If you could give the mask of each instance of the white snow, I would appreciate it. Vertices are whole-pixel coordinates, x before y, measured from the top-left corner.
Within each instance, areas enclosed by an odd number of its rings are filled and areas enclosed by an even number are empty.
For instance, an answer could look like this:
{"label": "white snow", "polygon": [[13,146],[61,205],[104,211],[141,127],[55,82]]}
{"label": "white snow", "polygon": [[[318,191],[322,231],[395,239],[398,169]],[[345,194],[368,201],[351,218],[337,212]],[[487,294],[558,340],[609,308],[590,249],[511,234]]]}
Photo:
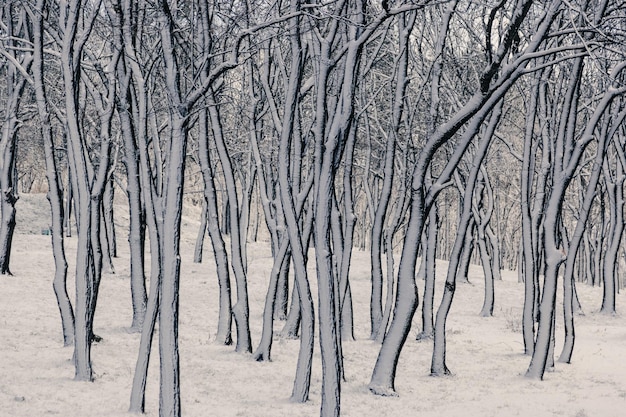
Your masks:
{"label": "white snow", "polygon": [[[355,341],[343,343],[347,381],[342,386],[342,416],[527,416],[618,417],[626,414],[626,319],[620,314],[614,317],[598,314],[602,291],[579,283],[578,291],[586,316],[576,316],[576,344],[572,364],[560,364],[540,382],[522,377],[531,358],[524,356],[520,326],[523,289],[515,272],[503,271],[503,281],[496,282],[496,306],[493,318],[479,317],[483,294],[482,269],[473,265],[470,271],[471,285],[458,285],[448,324],[447,363],[455,376],[439,378],[429,376],[432,341],[415,342],[420,325],[420,310],[416,314],[410,336],[401,354],[396,380],[397,398],[382,398],[370,394],[367,387],[379,346],[369,339],[369,254],[355,249],[351,277],[355,314]],[[92,347],[92,359],[96,377],[93,383],[73,381],[72,348],[63,348],[59,315],[52,289],[53,263],[49,237],[39,234],[48,221],[31,207],[46,204],[45,197],[24,195],[18,204],[18,222],[23,222],[15,236],[11,267],[15,276],[0,276],[0,416],[126,416],[140,335],[128,333],[131,317],[128,246],[124,229],[118,227],[119,257],[114,260],[116,273],[103,276],[94,331],[105,339]],[[208,237],[203,264],[192,264],[193,250],[199,215],[190,208],[183,223],[180,336],[182,410],[184,416],[319,416],[321,373],[318,350],[314,357],[311,399],[307,404],[289,403],[299,341],[274,339],[271,363],[257,363],[249,356],[235,353],[232,347],[215,345],[212,340],[217,324],[217,281]],[[263,302],[272,261],[267,242],[249,243],[249,283],[252,336],[255,347],[260,338]],[[158,416],[158,350],[155,342],[146,399],[146,415]],[[70,267],[68,278],[70,293],[73,299],[73,259],[76,237],[65,239]],[[563,327],[557,322],[557,356],[561,348]],[[438,263],[438,291],[447,264]],[[118,212],[119,227],[125,225],[124,206]],[[620,311],[626,304],[623,294],[617,300]],[[316,292],[314,269],[310,268],[313,288]],[[279,331],[283,322],[276,322]]]}

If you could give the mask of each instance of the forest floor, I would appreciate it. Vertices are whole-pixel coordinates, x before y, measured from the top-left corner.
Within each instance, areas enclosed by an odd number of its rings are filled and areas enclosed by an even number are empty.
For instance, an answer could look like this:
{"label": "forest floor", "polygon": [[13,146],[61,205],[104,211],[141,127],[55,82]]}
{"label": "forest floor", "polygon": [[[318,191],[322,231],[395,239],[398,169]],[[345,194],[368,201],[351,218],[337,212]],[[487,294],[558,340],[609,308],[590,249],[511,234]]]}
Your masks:
{"label": "forest floor", "polygon": [[[523,378],[530,359],[523,354],[521,319],[523,289],[515,272],[503,271],[503,280],[496,282],[494,318],[478,317],[483,301],[483,277],[481,267],[472,265],[469,284],[458,286],[448,323],[447,364],[455,375],[441,378],[429,376],[432,342],[414,340],[421,326],[419,310],[400,358],[396,381],[398,397],[386,398],[371,395],[367,387],[380,345],[369,339],[369,254],[355,250],[351,271],[351,282],[354,300],[356,341],[343,343],[347,381],[342,386],[342,416],[523,416],[616,417],[626,415],[626,316],[607,316],[598,313],[602,295],[601,288],[580,285],[578,289],[585,315],[576,317],[576,344],[572,364],[557,363],[555,371],[546,374],[543,382]],[[114,260],[116,273],[103,275],[94,331],[104,339],[91,349],[96,381],[89,383],[73,381],[72,348],[63,347],[59,314],[52,289],[53,263],[49,237],[41,234],[49,217],[44,195],[23,195],[18,204],[18,224],[11,263],[13,276],[0,276],[0,416],[126,416],[140,335],[128,332],[131,316],[128,249],[125,228],[127,217],[123,205],[117,213],[119,257]],[[321,366],[318,347],[314,357],[311,398],[306,404],[289,403],[299,344],[297,340],[274,339],[271,363],[257,363],[248,355],[234,353],[233,347],[216,345],[212,340],[216,330],[218,301],[217,281],[208,237],[205,243],[204,263],[196,264],[192,262],[199,213],[191,208],[183,218],[180,338],[182,415],[187,416],[234,416],[267,417],[320,415]],[[263,303],[272,262],[268,242],[248,243],[251,334],[255,345],[260,338]],[[158,416],[158,350],[155,342],[146,399],[146,415]],[[66,238],[67,256],[70,264],[69,289],[73,296],[73,266],[76,238]],[[563,332],[560,312],[557,321],[556,354],[560,352]],[[446,262],[438,263],[438,282],[445,275]],[[626,308],[624,294],[618,295],[618,311]],[[316,292],[314,269],[310,269],[312,285]],[[276,322],[276,329],[281,330],[283,322]]]}

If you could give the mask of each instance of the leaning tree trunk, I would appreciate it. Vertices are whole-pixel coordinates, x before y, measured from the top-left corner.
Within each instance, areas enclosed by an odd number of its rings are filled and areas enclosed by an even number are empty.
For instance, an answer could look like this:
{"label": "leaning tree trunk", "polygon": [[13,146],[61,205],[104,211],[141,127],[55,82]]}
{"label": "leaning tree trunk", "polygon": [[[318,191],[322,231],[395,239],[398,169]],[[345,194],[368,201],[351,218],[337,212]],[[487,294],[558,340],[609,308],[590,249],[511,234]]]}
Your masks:
{"label": "leaning tree trunk", "polygon": [[[623,213],[624,203],[624,169],[622,168],[621,161],[617,161],[615,177],[611,182],[607,179],[607,193],[609,197],[611,226],[608,232],[608,239],[607,248],[603,262],[603,275],[604,279],[602,304],[600,312],[610,314],[616,314],[616,288],[618,282],[616,278],[617,268],[617,257],[624,229],[624,217]],[[624,152],[621,148],[618,152]],[[605,174],[605,179],[609,176]]]}
{"label": "leaning tree trunk", "polygon": [[489,213],[489,209],[485,214],[484,205],[484,199],[485,183],[486,179],[484,170],[480,170],[478,180],[479,184],[476,190],[477,198],[478,202],[473,206],[473,215],[476,220],[477,239],[480,257],[483,268],[485,285],[484,286],[484,299],[483,306],[479,314],[483,317],[490,317],[493,315],[494,303],[494,277],[491,259],[491,255],[488,250],[487,245],[487,240],[486,231]]}
{"label": "leaning tree trunk", "polygon": [[[579,91],[580,74],[583,64],[581,59],[574,63],[567,91],[565,95],[565,104],[556,143],[555,160],[552,165],[556,167],[552,183],[552,191],[546,209],[546,216],[544,222],[545,260],[545,274],[542,299],[539,309],[539,325],[534,352],[526,376],[530,378],[541,379],[551,361],[549,357],[554,329],[554,320],[558,272],[560,264],[566,260],[565,255],[561,252],[558,237],[558,219],[562,208],[564,195],[586,149],[593,137],[597,126],[601,118],[616,96],[623,93],[626,89],[613,87],[607,89],[590,116],[580,137],[575,142],[575,130],[570,118],[576,118],[577,102]],[[617,65],[610,74],[613,80],[626,66],[626,61]],[[564,149],[570,149],[565,160]]]}
{"label": "leaning tree trunk", "polygon": [[126,192],[129,206],[129,230],[128,239],[130,254],[130,284],[133,315],[130,328],[132,332],[140,332],[143,326],[147,305],[147,295],[145,275],[145,241],[146,215],[142,198],[138,146],[134,125],[129,113],[131,108],[131,103],[129,86],[130,74],[126,73],[125,63],[119,62],[118,67],[118,77],[122,79],[118,102],[118,111],[121,129],[124,138],[125,160],[124,160],[127,176]]}
{"label": "leaning tree trunk", "polygon": [[21,124],[18,120],[18,114],[26,83],[26,77],[18,70],[18,66],[28,72],[33,61],[33,53],[18,52],[17,38],[29,36],[23,32],[27,26],[25,21],[22,25],[14,22],[16,15],[25,20],[26,14],[25,9],[15,10],[16,3],[8,2],[3,7],[2,16],[7,19],[3,23],[8,44],[8,49],[6,53],[11,59],[6,60],[5,69],[5,91],[6,97],[2,114],[0,142],[0,274],[12,275],[9,267],[13,237],[16,221],[17,184],[14,180],[16,167],[16,149],[17,133]]}
{"label": "leaning tree trunk", "polygon": [[211,96],[212,105],[208,108],[210,124],[223,171],[228,201],[226,209],[230,234],[231,252],[231,264],[235,277],[237,296],[237,300],[232,309],[237,331],[236,352],[252,353],[252,344],[250,336],[249,319],[249,308],[247,284],[246,261],[243,257],[244,253],[241,237],[238,199],[235,178],[230,157],[227,151],[218,107],[213,104],[217,101]]}
{"label": "leaning tree trunk", "polygon": [[433,204],[428,220],[428,226],[425,231],[427,238],[427,243],[422,252],[424,259],[421,259],[425,266],[423,302],[422,303],[422,331],[416,336],[416,340],[431,339],[434,333],[433,310],[435,288],[436,268],[436,251],[439,223],[438,206]]}
{"label": "leaning tree trunk", "polygon": [[[303,66],[303,61],[299,25],[299,19],[295,18],[290,31],[290,38],[292,57],[284,111],[283,126],[280,137],[278,173],[280,194],[295,271],[296,286],[298,290],[302,317],[301,324],[300,347],[298,358],[297,370],[292,393],[292,399],[301,403],[308,399],[311,375],[315,323],[313,301],[310,289],[306,267],[306,252],[308,248],[303,245],[302,232],[298,223],[298,214],[296,210],[290,177],[291,159],[291,147],[296,116]],[[297,12],[301,6],[298,1],[291,5],[291,12]]]}
{"label": "leaning tree trunk", "polygon": [[54,143],[49,112],[47,104],[47,98],[44,80],[44,60],[43,43],[44,25],[43,18],[44,14],[45,0],[37,0],[33,24],[33,44],[34,48],[32,69],[33,73],[33,79],[44,147],[46,166],[46,176],[48,183],[48,190],[47,197],[49,201],[51,210],[51,236],[53,253],[55,265],[55,274],[53,282],[53,286],[60,313],[63,333],[64,346],[71,346],[74,342],[74,314],[67,290],[67,264],[64,245],[63,214],[63,201],[60,178],[57,169]]}
{"label": "leaning tree trunk", "polygon": [[[395,395],[394,381],[399,356],[410,329],[410,325],[417,306],[417,289],[415,281],[416,253],[428,208],[438,191],[434,190],[426,203],[425,177],[435,152],[461,129],[473,117],[476,123],[485,119],[489,112],[522,74],[525,63],[517,60],[505,66],[504,61],[508,57],[513,37],[523,23],[533,1],[528,0],[522,2],[515,11],[503,37],[506,41],[500,47],[492,62],[481,75],[481,85],[474,95],[445,122],[438,124],[438,128],[432,133],[418,156],[412,175],[412,202],[398,274],[398,286],[394,317],[377,359],[369,386],[373,393],[383,395]],[[551,19],[541,19],[537,31],[537,35],[520,54],[536,51],[551,23]],[[471,141],[466,140],[460,142],[453,154],[453,163],[448,165],[452,172]],[[556,9],[550,9],[549,14],[556,13]],[[447,28],[442,36],[447,36]]]}
{"label": "leaning tree trunk", "polygon": [[209,138],[208,119],[206,112],[201,110],[199,120],[199,157],[204,185],[204,198],[207,209],[207,227],[213,250],[219,287],[219,309],[218,326],[216,338],[216,343],[227,345],[232,344],[232,312],[231,287],[228,258],[226,247],[219,225],[217,194],[214,182],[214,176],[211,164],[208,142]]}
{"label": "leaning tree trunk", "polygon": [[[94,287],[94,261],[91,250],[91,218],[92,204],[84,139],[80,125],[78,97],[80,78],[80,58],[82,49],[88,37],[89,32],[82,33],[78,38],[77,31],[78,25],[84,23],[89,30],[93,27],[87,22],[81,22],[82,0],[69,1],[63,32],[61,58],[61,68],[64,85],[68,163],[76,207],[76,217],[78,234],[76,260],[75,341],[74,348],[75,380],[91,381],[93,377],[91,364],[92,318]],[[91,19],[96,18],[92,14]]]}
{"label": "leaning tree trunk", "polygon": [[207,233],[207,204],[205,199],[202,200],[201,213],[200,224],[198,228],[198,231],[195,244],[193,262],[196,263],[202,263],[204,240]]}
{"label": "leaning tree trunk", "polygon": [[[576,294],[574,278],[574,267],[578,256],[582,259],[586,259],[586,256],[581,256],[579,249],[582,243],[591,208],[596,195],[596,190],[601,174],[601,169],[607,150],[608,142],[616,132],[616,126],[620,125],[626,116],[626,109],[614,118],[617,122],[609,134],[608,127],[608,118],[605,119],[601,133],[598,137],[599,142],[591,173],[583,196],[576,226],[569,245],[563,278],[563,308],[565,333],[563,347],[558,361],[564,363],[570,363],[573,352],[575,340],[574,313],[576,304],[579,306]],[[585,274],[579,271],[579,277]],[[583,265],[582,271],[586,270]]]}
{"label": "leaning tree trunk", "polygon": [[[501,101],[493,111],[489,125],[483,133],[472,164],[472,168],[467,179],[462,199],[462,209],[457,230],[457,235],[452,249],[441,302],[437,312],[434,330],[434,342],[431,366],[431,375],[438,376],[448,375],[451,373],[446,364],[446,329],[447,319],[456,289],[456,280],[458,275],[461,258],[466,242],[466,234],[471,233],[472,223],[476,221],[472,212],[474,194],[476,189],[481,165],[486,155],[494,133],[500,119],[503,102]],[[467,127],[463,140],[470,140],[474,133],[479,127],[479,122],[484,117],[475,117],[474,123]]]}
{"label": "leaning tree trunk", "polygon": [[[394,262],[393,243],[395,234],[399,230],[401,222],[408,210],[409,200],[407,193],[407,181],[402,180],[398,193],[399,198],[396,201],[392,219],[387,228],[385,233],[387,269],[387,290],[382,322],[377,335],[376,341],[381,344],[384,339],[391,316],[392,307],[395,294],[395,285]],[[407,162],[407,155],[405,152],[404,159],[404,164],[400,174],[400,178],[406,178]]]}

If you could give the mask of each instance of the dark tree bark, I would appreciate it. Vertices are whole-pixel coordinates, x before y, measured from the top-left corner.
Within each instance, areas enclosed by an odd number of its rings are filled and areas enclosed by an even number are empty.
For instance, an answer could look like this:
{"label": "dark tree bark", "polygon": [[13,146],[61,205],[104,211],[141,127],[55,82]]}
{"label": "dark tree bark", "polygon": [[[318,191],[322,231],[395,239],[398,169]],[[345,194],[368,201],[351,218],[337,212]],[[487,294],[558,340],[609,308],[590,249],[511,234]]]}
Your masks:
{"label": "dark tree bark", "polygon": [[211,163],[208,142],[209,138],[208,119],[206,111],[201,111],[199,121],[199,158],[204,184],[204,198],[207,209],[207,223],[217,270],[219,289],[219,309],[218,326],[216,338],[216,343],[227,345],[232,344],[232,314],[231,287],[228,257],[224,240],[219,225],[218,202],[214,181],[214,176]]}
{"label": "dark tree bark", "polygon": [[[391,311],[395,294],[394,260],[393,245],[395,234],[399,231],[401,223],[408,209],[409,201],[407,193],[407,181],[402,181],[399,188],[398,193],[399,198],[395,201],[395,205],[392,218],[387,228],[385,233],[387,268],[387,290],[384,310],[381,325],[376,340],[381,344],[384,339],[391,315]],[[404,158],[405,160],[400,173],[400,178],[406,178],[408,166],[407,155],[405,152]]]}
{"label": "dark tree bark", "polygon": [[[392,192],[394,179],[396,147],[400,138],[408,83],[407,78],[409,55],[409,38],[412,32],[416,17],[416,13],[410,13],[406,16],[402,15],[398,18],[398,53],[392,109],[391,124],[390,131],[386,133],[386,142],[383,172],[383,183],[375,213],[373,217],[371,239],[372,290],[370,304],[371,338],[375,340],[382,331],[383,335],[387,329],[380,329],[383,320],[382,299],[383,276],[381,254],[384,244],[383,233],[384,225]],[[392,277],[388,276],[387,279],[393,281]]]}
{"label": "dark tree bark", "polygon": [[[479,186],[478,181],[481,166],[490,145],[501,116],[503,102],[501,101],[494,110],[488,125],[482,135],[473,159],[472,167],[467,179],[462,199],[462,210],[460,214],[460,219],[457,229],[457,235],[452,249],[441,303],[438,309],[436,319],[434,331],[434,344],[431,365],[431,375],[440,376],[452,374],[446,363],[446,323],[456,289],[456,279],[459,274],[460,259],[466,239],[466,234],[471,231],[470,226],[475,220],[472,211],[474,193]],[[463,140],[471,140],[480,120],[485,118],[478,114],[472,121],[465,132]]]}
{"label": "dark tree bark", "polygon": [[578,255],[582,259],[587,259],[589,256],[582,256],[580,249],[592,205],[596,195],[596,189],[601,175],[603,162],[607,153],[608,141],[615,135],[617,128],[626,116],[626,110],[622,110],[617,114],[612,114],[615,121],[611,130],[609,132],[609,118],[605,117],[599,138],[598,149],[587,185],[581,200],[581,206],[576,226],[569,245],[563,278],[563,306],[565,335],[562,350],[558,361],[564,363],[570,363],[574,349],[575,339],[574,314],[576,304],[580,308],[575,289],[574,266]]}
{"label": "dark tree bark", "polygon": [[20,70],[18,66],[26,72],[30,71],[33,60],[33,54],[21,52],[22,46],[17,40],[22,37],[27,40],[32,39],[25,8],[16,8],[17,4],[13,2],[7,2],[0,11],[2,23],[6,31],[4,35],[7,39],[2,47],[10,57],[6,62],[5,90],[6,98],[5,107],[2,113],[2,127],[0,141],[0,275],[12,275],[9,267],[13,237],[16,223],[16,213],[15,204],[18,198],[16,176],[16,150],[17,136],[20,125],[18,115],[25,88],[27,84],[27,78]]}
{"label": "dark tree bark", "polygon": [[488,249],[486,231],[493,207],[489,201],[489,208],[484,209],[484,194],[487,187],[486,182],[488,181],[484,167],[480,171],[477,179],[478,185],[476,189],[477,199],[473,207],[473,216],[476,220],[477,238],[480,257],[483,267],[485,284],[484,291],[484,299],[483,306],[479,314],[483,317],[490,317],[493,315],[494,303],[494,273],[492,265],[492,256]]}
{"label": "dark tree bark", "polygon": [[428,221],[428,225],[425,231],[427,238],[427,244],[423,249],[423,262],[425,266],[423,302],[422,305],[422,329],[416,338],[417,340],[432,339],[434,331],[433,312],[436,271],[436,254],[439,223],[438,207],[434,205],[429,215]]}
{"label": "dark tree bark", "polygon": [[[429,138],[419,155],[413,171],[412,180],[412,200],[410,212],[398,274],[398,286],[394,316],[390,328],[379,353],[369,386],[373,393],[381,395],[395,395],[394,382],[396,369],[400,352],[409,333],[410,325],[416,309],[418,299],[415,278],[415,271],[418,246],[428,209],[438,191],[433,189],[427,200],[425,185],[425,177],[434,154],[445,143],[463,126],[471,119],[473,126],[465,127],[468,132],[475,132],[482,121],[524,71],[525,60],[521,57],[537,50],[552,21],[551,16],[557,12],[556,8],[549,9],[546,13],[548,18],[540,18],[535,37],[523,51],[518,52],[509,64],[505,64],[516,33],[524,21],[532,3],[526,0],[517,3],[509,24],[503,33],[503,40],[497,52],[490,57],[490,64],[480,77],[481,81],[479,88],[469,100],[445,122],[440,124],[436,130]],[[451,161],[457,161],[446,165],[453,171],[470,141],[461,141],[454,151]],[[451,173],[440,176],[447,176]]]}
{"label": "dark tree bark", "polygon": [[[125,157],[124,161],[127,177],[126,191],[129,207],[129,229],[128,240],[130,252],[130,284],[133,314],[130,328],[132,332],[140,332],[143,326],[147,305],[147,295],[145,275],[145,240],[146,216],[144,206],[141,200],[141,185],[137,137],[136,130],[130,114],[132,100],[130,96],[129,84],[131,75],[124,62],[120,61],[117,70],[118,76],[121,81],[118,96],[118,110],[120,125],[124,140]],[[122,45],[122,39],[118,40]]]}
{"label": "dark tree bark", "polygon": [[[535,324],[538,312],[537,307],[540,294],[539,283],[539,255],[541,251],[540,225],[544,210],[546,195],[546,183],[549,174],[550,160],[550,153],[548,144],[544,143],[539,176],[537,176],[536,191],[533,199],[532,189],[537,151],[539,141],[533,144],[534,127],[540,102],[544,102],[545,88],[539,86],[539,82],[534,82],[531,89],[530,99],[526,112],[529,115],[526,119],[521,182],[522,240],[522,251],[525,291],[522,326],[525,354],[530,355],[534,349],[535,333]],[[544,75],[549,75],[550,71],[546,70]]]}
{"label": "dark tree bark", "polygon": [[[298,215],[291,185],[290,172],[291,164],[290,159],[294,127],[303,68],[303,60],[299,26],[299,19],[295,17],[289,34],[292,56],[283,119],[283,128],[280,134],[279,159],[278,175],[280,188],[280,194],[293,261],[302,317],[301,322],[300,349],[291,399],[302,403],[308,399],[310,383],[314,338],[314,310],[312,296],[309,285],[306,267],[306,252],[308,248],[303,246],[302,232],[298,223]],[[292,14],[300,10],[300,2],[296,2],[291,5]]]}
{"label": "dark tree bark", "polygon": [[[81,75],[81,56],[96,17],[93,13],[81,19],[83,4],[81,0],[68,1],[68,7],[62,11],[61,20],[66,24],[61,28],[62,34],[61,69],[64,83],[68,161],[71,174],[72,188],[75,194],[77,227],[78,233],[76,263],[75,342],[74,346],[75,380],[91,381],[93,377],[91,363],[91,344],[93,336],[93,316],[97,294],[98,274],[102,271],[96,271],[97,266],[93,250],[92,212],[94,211],[89,178],[89,167],[86,159],[85,140],[80,125],[79,86]],[[80,25],[82,32],[77,31]]]}
{"label": "dark tree bark", "polygon": [[[103,216],[106,234],[106,241],[108,245],[107,249],[108,251],[107,262],[108,262],[112,272],[113,272],[112,258],[117,258],[117,244],[116,231],[114,219],[114,209],[115,184],[112,169],[111,171],[104,190],[103,199]],[[114,168],[117,161],[117,152],[119,152],[119,148],[116,148],[116,156],[112,164],[112,168]]]}
{"label": "dark tree bark", "polygon": [[38,0],[31,15],[33,31],[33,59],[32,72],[37,102],[37,108],[39,116],[46,160],[46,176],[48,183],[48,190],[47,197],[49,201],[51,210],[51,236],[55,267],[53,286],[60,313],[63,333],[64,346],[71,346],[74,342],[74,315],[72,305],[67,290],[67,264],[64,245],[63,214],[63,200],[61,186],[61,182],[57,168],[54,143],[44,78],[45,65],[43,48],[44,42],[44,16],[46,7],[45,0]]}
{"label": "dark tree bark", "polygon": [[[608,237],[607,248],[603,262],[603,275],[604,279],[603,292],[603,297],[600,312],[613,315],[616,314],[617,270],[617,257],[624,230],[624,216],[623,212],[624,206],[624,169],[621,161],[617,161],[614,173],[610,172],[605,159],[604,176],[607,186],[607,194],[609,199],[610,213],[610,228],[608,231]],[[622,147],[617,151],[623,154],[624,151]]]}
{"label": "dark tree bark", "polygon": [[[594,137],[593,133],[601,118],[616,96],[623,93],[623,88],[610,87],[603,95],[590,116],[580,137],[576,139],[574,126],[577,112],[577,99],[579,94],[580,72],[582,68],[582,60],[576,60],[573,65],[570,75],[567,92],[564,96],[564,103],[557,137],[551,194],[546,207],[546,217],[544,221],[545,263],[545,274],[542,299],[539,308],[539,326],[532,358],[526,376],[530,378],[541,379],[551,362],[550,354],[554,329],[554,320],[557,282],[559,267],[566,260],[559,241],[558,222],[563,202],[563,196],[572,179],[584,151]],[[611,74],[613,78],[626,67],[626,63],[621,63],[614,68]]]}
{"label": "dark tree bark", "polygon": [[224,138],[219,108],[215,103],[214,93],[210,93],[211,97],[211,104],[208,109],[209,119],[211,128],[222,167],[228,198],[227,210],[229,223],[231,250],[231,264],[235,277],[237,296],[237,300],[232,309],[237,331],[236,352],[252,353],[252,344],[250,336],[249,319],[249,308],[247,287],[246,261],[244,257],[243,247],[246,243],[241,241],[238,195],[231,161]]}
{"label": "dark tree bark", "polygon": [[474,247],[474,242],[473,231],[475,226],[475,222],[472,217],[466,233],[460,260],[460,263],[456,280],[461,283],[470,283],[469,278],[469,269],[472,255]]}
{"label": "dark tree bark", "polygon": [[203,199],[202,202],[200,222],[200,226],[198,228],[198,232],[195,245],[194,252],[194,256],[193,263],[202,263],[204,240],[207,230],[207,215],[208,217],[207,209],[207,205],[206,200]]}

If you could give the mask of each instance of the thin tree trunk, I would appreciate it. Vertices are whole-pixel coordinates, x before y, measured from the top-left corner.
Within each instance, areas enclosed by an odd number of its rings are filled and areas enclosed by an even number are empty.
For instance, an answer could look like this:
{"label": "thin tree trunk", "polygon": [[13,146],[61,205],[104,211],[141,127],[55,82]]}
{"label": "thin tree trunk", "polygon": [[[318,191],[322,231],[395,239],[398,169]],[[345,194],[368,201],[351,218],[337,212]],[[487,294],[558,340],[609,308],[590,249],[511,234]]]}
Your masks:
{"label": "thin tree trunk", "polygon": [[6,60],[4,75],[6,83],[4,91],[5,96],[0,139],[0,275],[12,275],[9,268],[13,238],[16,222],[16,213],[15,204],[18,200],[16,176],[16,157],[17,135],[21,124],[18,120],[18,114],[26,84],[26,79],[17,68],[18,64],[28,73],[33,61],[33,53],[18,52],[18,44],[16,40],[21,37],[28,37],[29,33],[24,33],[26,27],[26,21],[22,25],[13,19],[25,20],[26,12],[24,8],[16,9],[17,3],[7,2],[2,13],[6,20],[3,24],[4,34],[9,47],[7,53],[12,59]]}
{"label": "thin tree trunk", "polygon": [[[565,103],[556,144],[555,158],[561,158],[552,164],[559,169],[555,171],[552,183],[552,191],[546,210],[547,215],[544,220],[545,258],[546,269],[540,311],[539,325],[534,352],[526,376],[535,379],[542,379],[545,371],[549,364],[550,345],[552,337],[555,309],[557,279],[560,264],[566,260],[564,255],[561,251],[558,239],[557,220],[563,204],[563,197],[586,148],[591,141],[596,127],[604,113],[621,89],[611,88],[606,91],[590,116],[581,135],[577,142],[573,143],[575,119],[577,107],[576,99],[579,91],[580,74],[582,70],[582,58],[574,63],[567,92],[565,96]],[[613,69],[612,76],[620,72],[626,67],[626,63],[620,63]],[[564,156],[563,148],[571,151]]]}
{"label": "thin tree trunk", "polygon": [[104,191],[103,200],[104,203],[103,208],[103,217],[105,221],[105,227],[108,245],[109,260],[117,257],[117,242],[114,218],[114,209],[115,183],[111,172]]}
{"label": "thin tree trunk", "polygon": [[[574,315],[575,305],[580,306],[575,288],[574,275],[574,267],[581,243],[583,239],[584,233],[591,209],[596,193],[596,189],[599,182],[601,172],[602,162],[605,158],[609,137],[608,126],[608,122],[604,121],[602,132],[598,137],[599,139],[598,148],[591,173],[586,189],[582,198],[580,211],[578,216],[578,220],[568,250],[563,279],[563,307],[565,335],[564,340],[563,347],[560,355],[558,361],[564,363],[570,363],[573,352],[575,340]],[[626,111],[622,111],[616,119],[622,121],[626,115]]]}
{"label": "thin tree trunk", "polygon": [[55,271],[53,286],[61,318],[64,346],[71,346],[74,342],[74,315],[72,305],[67,292],[67,264],[64,245],[63,214],[63,202],[60,177],[57,169],[50,117],[44,79],[44,58],[43,45],[45,0],[38,0],[33,15],[33,43],[34,47],[32,67],[38,114],[41,124],[41,131],[44,143],[44,149],[46,161],[46,176],[48,183],[48,190],[47,197],[50,203],[51,215],[51,236],[53,253],[55,265]]}
{"label": "thin tree trunk", "polygon": [[239,213],[239,206],[236,185],[231,161],[225,144],[218,106],[214,105],[215,99],[211,97],[211,104],[208,109],[210,123],[223,171],[228,199],[227,210],[228,214],[231,249],[231,264],[235,277],[237,293],[237,300],[232,309],[237,329],[237,339],[235,351],[239,352],[252,353],[249,323],[249,309],[247,285],[246,262],[243,258],[244,252],[242,246],[246,244],[239,239],[241,235]]}
{"label": "thin tree trunk", "polygon": [[131,332],[141,332],[147,308],[147,295],[145,275],[145,234],[146,214],[141,199],[141,185],[138,149],[138,145],[133,122],[130,116],[130,110],[131,102],[129,84],[131,75],[125,67],[125,63],[121,62],[118,65],[118,77],[122,80],[119,93],[118,110],[120,124],[124,139],[125,157],[124,163],[126,168],[127,178],[126,192],[129,206],[129,229],[128,240],[130,252],[130,284],[133,314],[130,328]]}
{"label": "thin tree trunk", "polygon": [[[65,89],[66,131],[68,144],[67,149],[71,181],[77,207],[76,214],[78,235],[76,261],[75,343],[74,348],[75,380],[89,381],[93,379],[91,361],[92,323],[91,324],[94,289],[94,268],[91,244],[91,210],[92,204],[84,145],[84,141],[79,124],[79,114],[78,95],[80,76],[80,54],[88,35],[83,33],[77,40],[77,29],[80,20],[82,4],[81,0],[70,1],[65,13],[65,26],[63,30],[61,67]],[[83,22],[90,28],[89,22]]]}
{"label": "thin tree trunk", "polygon": [[213,249],[219,286],[219,309],[218,326],[216,338],[216,343],[227,345],[232,344],[232,314],[231,287],[228,257],[225,244],[219,224],[218,202],[208,144],[208,120],[206,111],[201,111],[199,117],[199,157],[204,185],[204,198],[207,208],[207,227]]}
{"label": "thin tree trunk", "polygon": [[[473,197],[476,189],[481,165],[486,155],[494,133],[500,119],[503,102],[500,102],[493,111],[489,124],[483,133],[472,164],[472,168],[467,179],[462,200],[462,210],[455,240],[452,250],[441,302],[437,312],[434,333],[434,342],[431,366],[431,375],[440,376],[452,374],[446,364],[446,323],[456,289],[456,279],[459,273],[460,259],[466,241],[465,237],[467,233],[471,232]],[[469,126],[465,133],[469,137],[474,136]]]}
{"label": "thin tree trunk", "polygon": [[465,242],[463,243],[463,247],[461,256],[460,263],[458,270],[459,271],[456,278],[457,282],[464,283],[470,283],[469,278],[469,270],[471,258],[474,246],[474,242],[473,231],[475,223],[473,216],[468,227],[468,229],[465,235]]}
{"label": "thin tree trunk", "polygon": [[423,251],[425,270],[425,276],[424,291],[422,307],[422,331],[416,336],[416,340],[431,339],[434,333],[433,310],[435,286],[436,268],[436,251],[439,223],[438,209],[435,204],[431,209],[428,221],[428,226],[425,232],[427,237],[427,244]]}
{"label": "thin tree trunk", "polygon": [[[616,177],[615,182],[607,185],[607,193],[609,196],[611,216],[611,228],[609,231],[607,248],[603,262],[603,275],[604,279],[602,304],[600,312],[613,315],[616,314],[616,287],[617,257],[624,229],[624,218],[623,214],[624,200],[624,193],[623,189],[624,181],[624,171],[621,165],[621,162],[617,162]],[[624,152],[621,148],[619,151]]]}
{"label": "thin tree trunk", "polygon": [[193,263],[201,263],[202,261],[204,238],[207,232],[207,204],[205,199],[203,199],[202,202],[200,223],[196,240],[194,251],[194,256]]}

